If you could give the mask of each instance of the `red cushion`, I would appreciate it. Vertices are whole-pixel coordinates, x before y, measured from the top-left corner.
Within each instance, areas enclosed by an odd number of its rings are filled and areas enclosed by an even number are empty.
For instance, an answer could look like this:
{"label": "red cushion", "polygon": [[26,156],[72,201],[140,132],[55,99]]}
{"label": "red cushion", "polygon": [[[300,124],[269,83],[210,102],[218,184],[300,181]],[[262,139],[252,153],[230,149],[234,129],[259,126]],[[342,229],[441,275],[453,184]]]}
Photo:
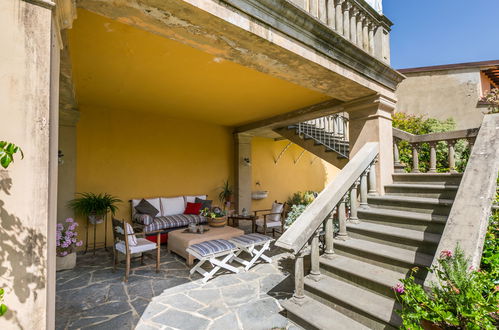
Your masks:
{"label": "red cushion", "polygon": [[[167,242],[168,238],[168,233],[163,233],[161,234],[160,235],[160,243],[163,244]],[[146,239],[147,239],[152,242],[157,242],[157,234],[152,234],[154,235],[146,235]]]}
{"label": "red cushion", "polygon": [[202,203],[193,203],[187,202],[186,208],[184,212],[184,214],[190,214],[199,215],[202,207]]}

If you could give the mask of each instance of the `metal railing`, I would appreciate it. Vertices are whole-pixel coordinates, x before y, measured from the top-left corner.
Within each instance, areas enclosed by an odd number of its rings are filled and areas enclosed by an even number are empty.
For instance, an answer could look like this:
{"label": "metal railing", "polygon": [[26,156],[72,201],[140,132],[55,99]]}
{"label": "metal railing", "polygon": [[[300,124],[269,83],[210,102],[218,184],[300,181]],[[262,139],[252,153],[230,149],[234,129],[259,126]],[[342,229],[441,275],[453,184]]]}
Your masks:
{"label": "metal railing", "polygon": [[349,151],[348,130],[348,118],[342,113],[340,114],[336,114],[330,115],[296,124],[297,130],[297,134],[305,138],[309,138],[331,150],[336,152],[343,157],[348,158]]}

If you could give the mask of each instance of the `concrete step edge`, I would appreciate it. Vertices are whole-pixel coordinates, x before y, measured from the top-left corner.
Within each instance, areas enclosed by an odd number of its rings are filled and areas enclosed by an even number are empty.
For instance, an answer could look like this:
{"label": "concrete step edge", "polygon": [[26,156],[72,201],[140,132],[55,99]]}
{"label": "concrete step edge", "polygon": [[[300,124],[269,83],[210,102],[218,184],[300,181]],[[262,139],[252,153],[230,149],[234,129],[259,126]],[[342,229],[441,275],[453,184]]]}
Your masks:
{"label": "concrete step edge", "polygon": [[416,212],[397,210],[378,208],[359,208],[358,213],[359,217],[365,217],[370,215],[379,216],[383,216],[393,218],[403,218],[412,220],[425,222],[440,223],[445,224],[447,220],[448,216],[438,215],[434,215],[430,213],[426,213]]}
{"label": "concrete step edge", "polygon": [[361,222],[357,224],[348,223],[346,228],[357,232],[370,233],[386,236],[389,236],[407,240],[438,245],[441,239],[441,235],[435,233],[431,233],[422,231],[391,226],[367,222]]}
{"label": "concrete step edge", "polygon": [[392,195],[387,194],[382,196],[368,196],[368,205],[370,201],[373,202],[379,201],[380,202],[386,201],[399,202],[419,204],[439,205],[448,206],[452,206],[454,200],[450,199],[444,199],[425,197],[404,196]]}

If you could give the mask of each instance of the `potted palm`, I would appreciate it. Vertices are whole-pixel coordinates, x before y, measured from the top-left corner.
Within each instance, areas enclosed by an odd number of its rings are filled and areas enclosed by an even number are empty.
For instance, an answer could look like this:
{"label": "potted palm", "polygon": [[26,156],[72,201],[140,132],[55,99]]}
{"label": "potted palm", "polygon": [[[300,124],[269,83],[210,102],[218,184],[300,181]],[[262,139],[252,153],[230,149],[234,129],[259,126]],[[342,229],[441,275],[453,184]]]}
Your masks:
{"label": "potted palm", "polygon": [[115,205],[123,201],[109,194],[105,194],[83,193],[79,193],[80,197],[74,199],[69,202],[69,207],[73,209],[75,214],[87,217],[88,221],[93,224],[97,224],[102,222],[105,215],[110,211],[113,216],[119,208]]}
{"label": "potted palm", "polygon": [[230,204],[233,192],[233,190],[228,181],[229,180],[226,180],[221,188],[221,190],[218,197],[223,206],[224,209],[229,208],[230,208]]}

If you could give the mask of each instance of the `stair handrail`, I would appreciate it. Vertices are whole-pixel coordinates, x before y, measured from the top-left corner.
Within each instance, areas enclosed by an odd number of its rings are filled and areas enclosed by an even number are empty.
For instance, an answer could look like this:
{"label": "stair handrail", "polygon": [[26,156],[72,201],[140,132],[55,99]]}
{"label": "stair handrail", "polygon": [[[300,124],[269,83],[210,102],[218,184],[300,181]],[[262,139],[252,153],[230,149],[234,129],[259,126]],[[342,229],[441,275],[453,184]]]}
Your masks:
{"label": "stair handrail", "polygon": [[[377,142],[370,142],[365,144],[340,172],[305,210],[283,234],[276,242],[275,245],[291,251],[295,254],[299,253],[302,249],[312,237],[319,227],[324,223],[335,208],[348,194],[352,187],[356,185],[362,177],[366,177],[371,169],[372,175],[375,173],[373,167],[379,152],[379,147]],[[366,196],[367,194],[367,180],[366,182]],[[361,201],[363,199],[361,190]]]}
{"label": "stair handrail", "polygon": [[[499,114],[489,114],[484,117],[455,198],[444,230],[433,261],[432,266],[437,266],[439,257],[442,251],[447,250],[454,251],[458,244],[470,261],[472,266],[478,269],[480,264],[486,232],[489,224],[489,219],[494,205],[499,167]],[[435,280],[433,273],[429,273],[425,281],[427,285]]]}
{"label": "stair handrail", "polygon": [[472,150],[476,138],[478,134],[479,128],[475,128],[443,132],[433,133],[421,135],[415,135],[396,128],[392,128],[393,134],[393,147],[395,172],[399,173],[404,172],[405,165],[400,162],[398,145],[400,141],[406,141],[412,146],[412,160],[413,162],[412,173],[419,173],[419,148],[421,144],[428,143],[430,147],[430,160],[429,173],[437,173],[437,168],[436,147],[438,142],[447,142],[448,150],[449,173],[456,173],[455,152],[454,148],[457,141],[464,139],[468,141],[469,149]]}

